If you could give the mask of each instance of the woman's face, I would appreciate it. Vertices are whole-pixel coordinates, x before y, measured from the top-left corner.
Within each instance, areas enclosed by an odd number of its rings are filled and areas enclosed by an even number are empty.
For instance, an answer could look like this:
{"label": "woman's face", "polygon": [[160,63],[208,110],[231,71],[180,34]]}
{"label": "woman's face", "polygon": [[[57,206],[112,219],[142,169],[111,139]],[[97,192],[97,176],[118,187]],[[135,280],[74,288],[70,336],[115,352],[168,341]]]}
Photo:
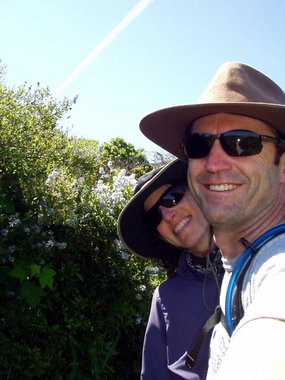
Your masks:
{"label": "woman's face", "polygon": [[[161,214],[161,220],[156,229],[159,234],[169,243],[173,245],[191,250],[194,253],[201,255],[207,254],[209,248],[210,238],[209,224],[204,217],[200,209],[194,200],[187,187],[186,192],[180,201],[172,207],[168,208],[161,205],[158,207]],[[145,212],[149,211],[172,184],[165,184],[154,191],[146,200],[144,204]]]}

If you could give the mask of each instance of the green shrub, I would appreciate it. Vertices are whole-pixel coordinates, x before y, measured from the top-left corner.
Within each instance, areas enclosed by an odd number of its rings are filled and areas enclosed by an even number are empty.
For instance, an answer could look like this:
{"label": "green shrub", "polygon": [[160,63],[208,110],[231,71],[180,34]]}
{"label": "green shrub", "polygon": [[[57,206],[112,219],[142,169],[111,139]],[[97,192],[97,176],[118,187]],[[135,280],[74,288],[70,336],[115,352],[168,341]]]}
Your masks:
{"label": "green shrub", "polygon": [[165,277],[151,262],[139,259],[127,253],[118,240],[116,229],[117,218],[121,209],[130,197],[138,175],[151,168],[142,151],[134,148],[119,138],[99,147],[98,142],[71,138],[57,126],[59,121],[73,104],[65,99],[61,104],[52,99],[47,89],[22,88],[12,91],[2,86],[0,90],[1,135],[0,146],[0,294],[1,301],[0,318],[0,379],[133,379],[139,376],[142,341],[153,289]]}

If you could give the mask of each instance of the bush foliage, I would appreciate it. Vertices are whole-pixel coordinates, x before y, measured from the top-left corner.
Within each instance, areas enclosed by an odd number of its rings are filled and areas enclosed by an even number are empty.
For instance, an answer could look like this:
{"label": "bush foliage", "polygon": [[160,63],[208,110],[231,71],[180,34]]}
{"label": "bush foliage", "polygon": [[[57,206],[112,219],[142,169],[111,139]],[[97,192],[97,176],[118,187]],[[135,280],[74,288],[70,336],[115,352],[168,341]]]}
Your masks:
{"label": "bush foliage", "polygon": [[153,289],[164,276],[152,262],[141,260],[126,252],[118,240],[116,229],[117,218],[120,211],[130,197],[137,178],[152,168],[144,152],[117,138],[101,145],[96,141],[71,138],[60,127],[60,123],[74,104],[66,99],[60,102],[52,98],[48,89],[23,87],[13,89],[0,85],[0,242],[0,296],[1,300],[0,319],[0,379],[134,379],[139,377],[142,341]]}

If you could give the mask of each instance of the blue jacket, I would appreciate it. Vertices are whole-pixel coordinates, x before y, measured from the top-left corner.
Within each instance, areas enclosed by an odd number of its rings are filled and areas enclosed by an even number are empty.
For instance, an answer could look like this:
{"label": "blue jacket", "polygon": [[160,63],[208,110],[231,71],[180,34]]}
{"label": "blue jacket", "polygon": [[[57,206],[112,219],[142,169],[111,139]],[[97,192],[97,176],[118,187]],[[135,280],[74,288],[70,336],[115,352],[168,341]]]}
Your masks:
{"label": "blue jacket", "polygon": [[195,365],[191,372],[185,364],[186,353],[193,348],[200,331],[205,322],[214,311],[219,301],[219,291],[212,273],[208,274],[200,273],[188,265],[186,259],[186,253],[182,253],[179,263],[177,274],[157,287],[153,295],[150,313],[145,335],[143,349],[141,379],[146,380],[179,380],[183,379],[198,380],[204,380],[206,376],[208,364],[208,356],[210,333],[209,333],[202,346]]}

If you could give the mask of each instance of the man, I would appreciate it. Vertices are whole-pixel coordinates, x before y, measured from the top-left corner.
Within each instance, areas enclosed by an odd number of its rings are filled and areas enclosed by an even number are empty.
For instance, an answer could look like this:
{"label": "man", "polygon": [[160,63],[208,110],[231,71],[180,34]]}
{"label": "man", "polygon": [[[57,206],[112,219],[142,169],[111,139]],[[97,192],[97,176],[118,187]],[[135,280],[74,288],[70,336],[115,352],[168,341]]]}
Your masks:
{"label": "man", "polygon": [[[212,337],[208,375],[207,379],[247,379],[285,379],[285,304],[283,293],[285,286],[285,239],[284,228],[281,224],[285,222],[285,118],[285,94],[271,79],[250,66],[235,62],[228,62],[219,69],[197,104],[169,108],[157,111],[145,117],[140,124],[142,132],[153,141],[184,161],[188,160],[188,179],[189,185],[197,201],[209,222],[213,225],[216,242],[222,253],[226,272],[223,282],[220,303],[226,323],[220,323],[215,327]],[[249,250],[253,258],[245,269],[241,264]],[[241,307],[239,308],[235,290],[237,286],[235,280],[240,282],[240,297]],[[235,320],[235,312],[241,308],[241,316]],[[278,237],[270,231],[274,226],[274,231],[278,230]]]}

